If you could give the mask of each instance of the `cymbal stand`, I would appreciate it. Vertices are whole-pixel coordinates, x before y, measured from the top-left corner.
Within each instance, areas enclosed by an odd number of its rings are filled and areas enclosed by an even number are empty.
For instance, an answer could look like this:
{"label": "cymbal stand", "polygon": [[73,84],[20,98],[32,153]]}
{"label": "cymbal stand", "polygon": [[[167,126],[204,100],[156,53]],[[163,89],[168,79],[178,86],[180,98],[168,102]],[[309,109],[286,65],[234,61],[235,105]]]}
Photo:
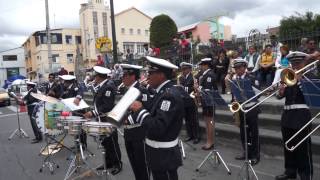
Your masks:
{"label": "cymbal stand", "polygon": [[[210,159],[208,158],[212,158],[213,159],[216,166],[218,166],[222,161],[222,163],[224,167],[227,171],[228,174],[231,175],[231,171],[228,167],[224,160],[217,149],[216,150],[216,146],[213,147],[213,148],[203,160],[197,167],[196,169],[197,173],[204,164],[205,163]],[[215,123],[211,121],[211,124],[214,125],[213,123]],[[215,107],[214,109],[214,116],[215,114]],[[214,138],[215,140],[216,138],[214,136]],[[215,136],[215,133],[213,135]],[[218,144],[216,143],[215,143],[216,145]]]}
{"label": "cymbal stand", "polygon": [[104,165],[103,163],[104,169],[101,175],[106,174],[106,180],[116,180],[115,176],[113,176],[107,168],[106,155],[105,149],[104,148],[102,144],[102,142],[104,138],[104,136],[98,136],[97,141],[99,144],[98,143],[98,148],[102,150],[101,151],[103,157],[102,157],[104,161]]}
{"label": "cymbal stand", "polygon": [[74,139],[76,151],[73,156],[73,158],[72,158],[68,169],[65,175],[64,180],[71,178],[71,176],[79,170],[79,169],[84,168],[83,165],[85,166],[86,169],[89,169],[96,174],[99,175],[96,169],[90,167],[89,163],[86,160],[86,156],[85,158],[84,153],[83,146],[80,140],[80,136],[78,135],[79,136],[75,136]]}
{"label": "cymbal stand", "polygon": [[[243,166],[242,166],[238,175],[238,179],[241,180],[248,180],[252,179],[250,175],[250,171],[251,171],[254,177],[254,179],[258,180],[257,174],[256,173],[253,168],[251,164],[251,160],[249,160],[248,155],[248,143],[247,126],[246,117],[246,113],[241,110],[243,112],[244,120],[244,124],[245,130],[244,128],[245,151],[245,160]],[[242,176],[243,175],[245,176]]]}
{"label": "cymbal stand", "polygon": [[39,168],[39,172],[42,172],[43,170],[43,168],[47,167],[52,175],[54,172],[54,167],[59,168],[59,165],[55,163],[52,159],[52,155],[55,153],[53,153],[55,149],[59,149],[59,143],[56,144],[54,148],[51,149],[49,145],[51,144],[48,139],[49,135],[47,133],[43,134],[45,135],[46,146],[43,148],[39,154],[40,155],[45,151],[47,151],[47,154],[43,154],[47,157],[43,160],[43,163],[40,169]]}
{"label": "cymbal stand", "polygon": [[19,105],[17,101],[16,109],[16,113],[18,125],[18,129],[14,130],[12,133],[8,138],[9,141],[12,140],[12,139],[15,135],[19,137],[20,138],[29,138],[28,134],[21,128],[20,124],[19,111],[18,107]]}

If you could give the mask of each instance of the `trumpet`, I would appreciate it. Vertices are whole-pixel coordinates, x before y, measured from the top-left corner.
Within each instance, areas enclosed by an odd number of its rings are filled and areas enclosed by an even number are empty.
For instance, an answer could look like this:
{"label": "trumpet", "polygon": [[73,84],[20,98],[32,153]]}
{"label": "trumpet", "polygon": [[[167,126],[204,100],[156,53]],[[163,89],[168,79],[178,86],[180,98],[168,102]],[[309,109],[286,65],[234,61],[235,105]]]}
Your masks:
{"label": "trumpet", "polygon": [[119,92],[121,88],[125,87],[125,84],[122,82],[117,88],[117,89]]}
{"label": "trumpet", "polygon": [[[283,83],[290,87],[296,84],[298,80],[298,74],[302,73],[303,76],[313,70],[317,68],[317,64],[320,60],[317,60],[312,63],[309,64],[303,68],[297,71],[291,70],[293,69],[287,68],[283,69],[280,76],[280,80],[274,84],[266,88],[259,93],[252,97],[247,100],[241,104],[240,103],[240,108],[236,108],[239,106],[236,104],[234,104],[235,107],[230,107],[231,110],[231,108],[239,111],[240,110],[246,113],[252,110],[277,93],[279,89],[278,90],[279,85]],[[254,101],[262,95],[266,93],[267,92],[272,92],[272,93],[263,99],[258,102],[254,105],[247,109],[245,109],[245,106],[250,103]]]}
{"label": "trumpet", "polygon": [[293,151],[309,137],[318,129],[320,128],[320,125],[316,126],[313,130],[300,141],[294,145],[291,145],[289,148],[288,146],[291,141],[296,137],[311,124],[320,114],[320,112],[316,115],[307,123],[297,132],[288,140],[285,143],[285,148],[289,151]]}

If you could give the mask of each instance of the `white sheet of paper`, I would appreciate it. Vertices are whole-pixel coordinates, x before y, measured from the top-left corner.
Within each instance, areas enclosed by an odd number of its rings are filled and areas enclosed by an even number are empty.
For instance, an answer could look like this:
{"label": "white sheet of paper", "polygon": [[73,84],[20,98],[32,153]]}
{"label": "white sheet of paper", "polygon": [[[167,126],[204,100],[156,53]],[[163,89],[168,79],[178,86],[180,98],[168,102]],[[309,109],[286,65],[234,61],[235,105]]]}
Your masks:
{"label": "white sheet of paper", "polygon": [[75,105],[74,103],[74,99],[76,98],[70,98],[66,99],[63,99],[61,100],[64,105],[72,111],[80,110],[81,109],[87,108],[90,106],[82,99],[77,107],[76,103]]}

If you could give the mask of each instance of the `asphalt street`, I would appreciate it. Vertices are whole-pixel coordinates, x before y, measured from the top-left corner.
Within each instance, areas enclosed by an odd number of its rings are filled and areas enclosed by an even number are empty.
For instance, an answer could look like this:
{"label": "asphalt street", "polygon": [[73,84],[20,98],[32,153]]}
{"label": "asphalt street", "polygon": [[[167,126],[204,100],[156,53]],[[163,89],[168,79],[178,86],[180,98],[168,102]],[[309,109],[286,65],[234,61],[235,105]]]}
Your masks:
{"label": "asphalt street", "polygon": [[[45,146],[45,142],[34,144],[30,144],[33,135],[28,117],[26,113],[19,113],[22,130],[23,128],[31,138],[20,138],[16,136],[9,142],[8,139],[13,130],[17,129],[17,115],[15,106],[10,107],[0,107],[0,180],[53,180],[64,179],[65,174],[70,163],[67,158],[73,154],[64,148],[54,155],[52,160],[58,164],[59,168],[54,170],[54,174],[50,174],[49,170],[45,168],[41,174],[39,170],[42,164],[44,157],[39,154],[41,148]],[[193,150],[189,145],[184,144],[186,154],[186,158],[183,163],[184,165],[178,169],[179,179],[184,180],[241,180],[246,171],[240,171],[244,163],[240,161],[235,160],[234,157],[241,152],[241,147],[238,139],[221,139],[217,137],[218,142],[216,148],[223,158],[233,173],[229,176],[222,164],[215,164],[213,160],[207,161],[197,173],[195,170],[202,160],[210,151],[204,151],[200,149],[203,142],[195,146],[196,150]],[[260,180],[272,180],[277,175],[283,172],[283,159],[282,154],[275,156],[270,156],[262,154],[260,163],[253,168]],[[135,179],[134,178],[127,156],[124,145],[123,138],[119,137],[119,141],[122,153],[123,169],[114,179],[125,180]],[[97,144],[92,137],[88,137],[89,150],[96,155],[93,157],[88,157],[88,161],[93,168],[102,163],[102,156]],[[81,169],[80,172],[76,173],[73,179],[80,179],[79,176],[83,179],[107,179],[104,177],[99,177],[95,175],[88,176],[82,176],[82,172],[87,172],[87,169]],[[314,180],[320,179],[319,167],[319,162],[314,162]],[[64,142],[67,147],[73,146],[73,137],[68,135]],[[263,148],[273,148],[271,147],[260,147]]]}

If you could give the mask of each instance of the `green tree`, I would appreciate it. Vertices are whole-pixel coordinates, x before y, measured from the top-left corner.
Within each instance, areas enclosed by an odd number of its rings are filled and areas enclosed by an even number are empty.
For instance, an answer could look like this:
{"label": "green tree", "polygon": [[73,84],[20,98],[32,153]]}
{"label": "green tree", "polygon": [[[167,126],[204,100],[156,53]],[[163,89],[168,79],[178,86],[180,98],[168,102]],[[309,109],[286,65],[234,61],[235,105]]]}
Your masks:
{"label": "green tree", "polygon": [[284,17],[280,22],[280,38],[285,38],[285,37],[299,34],[303,34],[307,32],[317,31],[320,30],[320,15],[316,14],[312,12],[309,11],[304,14],[301,14],[297,12],[293,15],[288,17]]}
{"label": "green tree", "polygon": [[160,48],[161,55],[164,56],[166,49],[170,47],[172,42],[172,40],[177,33],[177,27],[175,23],[168,15],[162,14],[153,18],[150,27],[150,42],[152,46]]}

